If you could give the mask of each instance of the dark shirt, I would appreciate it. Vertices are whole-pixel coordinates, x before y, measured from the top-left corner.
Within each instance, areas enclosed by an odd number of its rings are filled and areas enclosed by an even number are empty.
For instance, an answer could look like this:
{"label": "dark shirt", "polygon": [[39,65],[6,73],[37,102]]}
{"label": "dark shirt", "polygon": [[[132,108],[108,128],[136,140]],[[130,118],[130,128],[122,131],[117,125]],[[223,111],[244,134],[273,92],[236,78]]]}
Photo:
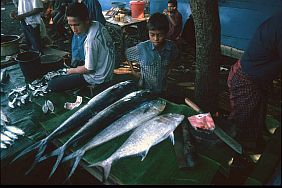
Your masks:
{"label": "dark shirt", "polygon": [[254,34],[251,40],[247,49],[242,56],[240,61],[242,68],[243,72],[256,79],[264,81],[272,81],[278,75],[281,70],[281,47],[282,25],[281,27],[282,19],[282,12],[280,11],[269,18],[260,25]]}
{"label": "dark shirt", "polygon": [[82,0],[82,4],[83,3],[86,5],[89,12],[89,16],[90,20],[97,21],[103,24],[104,26],[106,22],[106,21],[104,17],[102,12],[102,8],[98,0]]}

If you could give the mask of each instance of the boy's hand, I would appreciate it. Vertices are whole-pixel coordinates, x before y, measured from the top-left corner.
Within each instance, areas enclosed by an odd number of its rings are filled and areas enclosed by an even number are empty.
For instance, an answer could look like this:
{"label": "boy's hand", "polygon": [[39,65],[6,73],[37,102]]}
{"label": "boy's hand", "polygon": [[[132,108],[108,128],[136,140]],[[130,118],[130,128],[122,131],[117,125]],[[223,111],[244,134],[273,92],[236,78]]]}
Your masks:
{"label": "boy's hand", "polygon": [[17,14],[16,11],[11,11],[10,14],[10,18],[15,19],[16,19]]}
{"label": "boy's hand", "polygon": [[16,15],[15,18],[16,20],[20,21],[24,20],[25,17],[21,15]]}
{"label": "boy's hand", "polygon": [[17,15],[16,11],[12,11],[10,14],[10,18],[20,21],[24,19],[25,17],[21,15]]}

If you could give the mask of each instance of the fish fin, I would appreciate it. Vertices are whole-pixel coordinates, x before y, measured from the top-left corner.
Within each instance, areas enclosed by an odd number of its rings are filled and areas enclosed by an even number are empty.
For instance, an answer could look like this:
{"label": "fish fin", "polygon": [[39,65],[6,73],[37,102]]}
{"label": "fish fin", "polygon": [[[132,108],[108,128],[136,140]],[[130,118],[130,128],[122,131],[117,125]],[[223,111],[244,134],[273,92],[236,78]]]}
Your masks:
{"label": "fish fin", "polygon": [[174,133],[172,131],[169,135],[170,140],[171,140],[173,146],[175,144],[174,135]]}
{"label": "fish fin", "polygon": [[56,150],[54,151],[58,151],[53,155],[58,155],[56,162],[53,167],[51,172],[49,176],[49,180],[54,173],[58,166],[64,155],[64,151],[65,149],[64,145],[62,146]]}
{"label": "fish fin", "polygon": [[38,148],[44,148],[43,149],[42,151],[42,149],[38,152],[41,153],[43,153],[46,147],[42,147],[45,143],[46,145],[46,140],[43,139],[43,140],[37,142],[25,149],[13,159],[10,163],[10,164],[12,163],[24,155]]}
{"label": "fish fin", "polygon": [[25,173],[25,175],[27,175],[31,172],[38,162],[39,161],[34,161],[31,166]]}
{"label": "fish fin", "polygon": [[103,168],[103,180],[101,181],[105,182],[109,176],[111,168],[112,162],[112,160],[103,160],[105,161],[98,162],[88,166],[88,167],[99,166]]}
{"label": "fish fin", "polygon": [[141,161],[143,161],[147,155],[149,150],[145,150],[145,151],[141,153],[142,159],[141,157]]}
{"label": "fish fin", "polygon": [[58,148],[50,153],[47,154],[39,158],[38,159],[39,163],[40,162],[49,158],[50,157],[54,156],[59,155],[60,150],[61,152],[61,148],[62,147]]}
{"label": "fish fin", "polygon": [[70,173],[67,178],[68,179],[71,177],[79,163],[85,152],[83,151],[80,151],[76,152],[70,155],[74,156],[71,158],[75,157],[75,161],[74,162]]}
{"label": "fish fin", "polygon": [[39,151],[35,157],[35,161],[34,161],[29,169],[25,174],[25,175],[29,174],[36,165],[36,164],[40,162],[40,160],[39,160],[42,155],[43,154],[45,150],[47,145],[45,144],[41,145],[40,144]]}

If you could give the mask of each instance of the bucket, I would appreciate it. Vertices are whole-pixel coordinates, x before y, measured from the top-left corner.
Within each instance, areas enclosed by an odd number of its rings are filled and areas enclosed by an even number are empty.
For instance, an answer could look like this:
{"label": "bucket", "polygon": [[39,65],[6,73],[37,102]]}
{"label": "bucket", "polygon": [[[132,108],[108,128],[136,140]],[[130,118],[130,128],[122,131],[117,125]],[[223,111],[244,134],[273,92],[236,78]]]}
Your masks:
{"label": "bucket", "polygon": [[41,68],[42,70],[42,74],[46,74],[48,72],[52,71],[56,71],[60,69],[64,68],[64,60],[62,56],[54,54],[45,54],[40,57]]}
{"label": "bucket", "polygon": [[43,75],[40,60],[40,53],[31,51],[27,51],[27,52],[18,53],[15,59],[19,64],[22,72],[25,78],[26,83],[31,82],[36,79],[41,78]]}
{"label": "bucket", "polygon": [[19,44],[20,36],[16,35],[5,35],[1,34],[1,57],[4,56],[9,56],[15,54],[17,54],[19,51]]}
{"label": "bucket", "polygon": [[131,14],[132,18],[144,18],[144,12],[145,2],[141,1],[130,1],[131,10]]}

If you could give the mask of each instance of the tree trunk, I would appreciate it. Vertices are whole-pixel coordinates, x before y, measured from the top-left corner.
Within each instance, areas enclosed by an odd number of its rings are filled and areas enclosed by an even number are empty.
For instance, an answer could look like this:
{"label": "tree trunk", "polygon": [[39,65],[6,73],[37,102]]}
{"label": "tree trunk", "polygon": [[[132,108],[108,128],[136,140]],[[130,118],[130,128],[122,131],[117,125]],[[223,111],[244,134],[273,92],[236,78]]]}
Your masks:
{"label": "tree trunk", "polygon": [[219,84],[218,77],[219,71],[220,49],[220,26],[218,6],[218,0],[190,0],[190,4],[195,26],[196,48],[196,67],[195,90],[195,101],[199,106],[203,110],[209,112],[215,112],[217,109],[217,100]]}

